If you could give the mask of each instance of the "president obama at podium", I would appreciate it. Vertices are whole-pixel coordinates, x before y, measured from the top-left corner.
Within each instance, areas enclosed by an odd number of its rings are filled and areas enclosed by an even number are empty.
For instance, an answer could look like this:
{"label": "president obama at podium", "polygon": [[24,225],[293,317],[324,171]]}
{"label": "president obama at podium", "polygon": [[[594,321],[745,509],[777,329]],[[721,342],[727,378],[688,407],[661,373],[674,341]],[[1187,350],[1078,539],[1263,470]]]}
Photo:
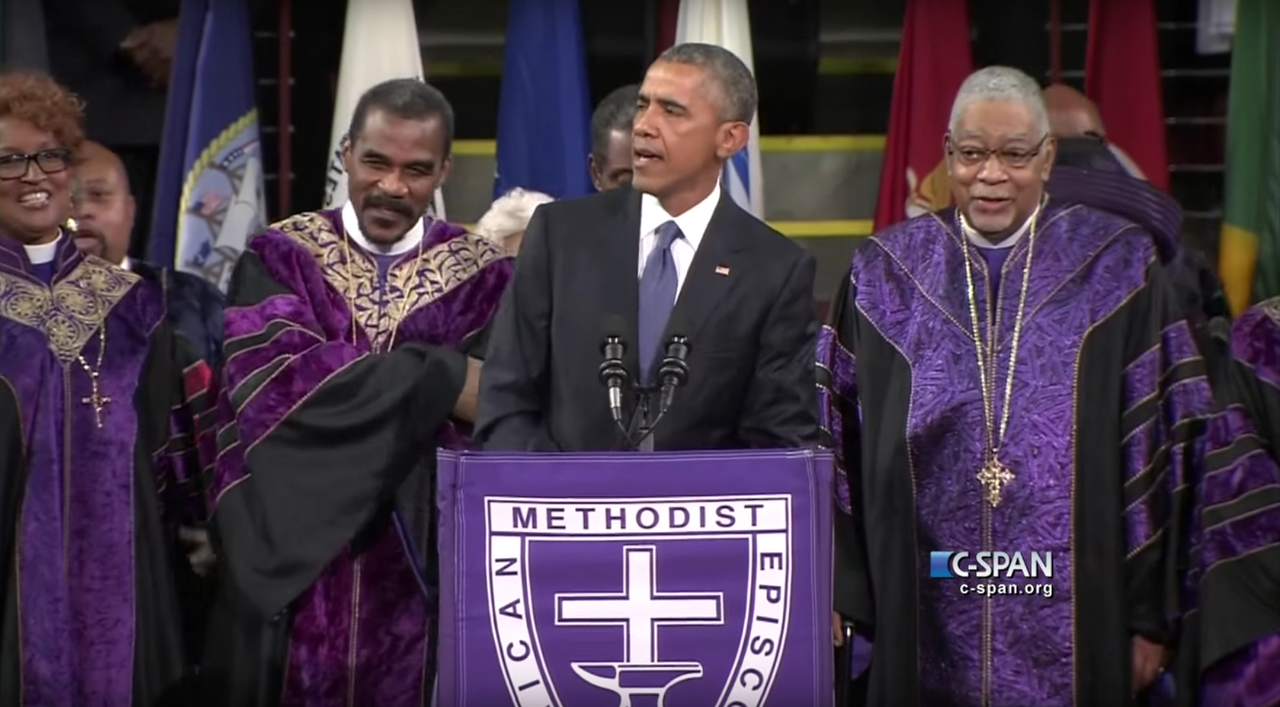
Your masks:
{"label": "president obama at podium", "polygon": [[680,44],[668,50],[649,68],[641,88],[633,129],[633,187],[540,206],[527,228],[515,274],[493,322],[481,381],[476,439],[484,451],[545,451],[670,450],[807,447],[818,444],[814,355],[817,324],[813,297],[815,261],[800,247],[739,207],[719,186],[724,163],[746,145],[757,102],[757,88],[749,69],[732,53],[712,44]]}

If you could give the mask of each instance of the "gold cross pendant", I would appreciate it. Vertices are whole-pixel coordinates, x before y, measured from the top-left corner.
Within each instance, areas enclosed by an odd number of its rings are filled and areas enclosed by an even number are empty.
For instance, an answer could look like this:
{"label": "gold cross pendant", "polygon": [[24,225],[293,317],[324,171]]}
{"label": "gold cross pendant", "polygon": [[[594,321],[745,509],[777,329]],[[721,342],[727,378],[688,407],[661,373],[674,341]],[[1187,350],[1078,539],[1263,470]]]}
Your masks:
{"label": "gold cross pendant", "polygon": [[91,396],[82,398],[81,403],[85,405],[91,405],[94,410],[96,425],[99,429],[103,427],[102,413],[105,405],[113,403],[110,397],[101,395],[98,380],[98,374],[95,372],[90,372],[91,386]]}
{"label": "gold cross pendant", "polygon": [[994,454],[983,467],[976,477],[985,489],[986,500],[993,508],[999,505],[1003,487],[1014,480],[1015,476],[1010,469],[1002,464]]}

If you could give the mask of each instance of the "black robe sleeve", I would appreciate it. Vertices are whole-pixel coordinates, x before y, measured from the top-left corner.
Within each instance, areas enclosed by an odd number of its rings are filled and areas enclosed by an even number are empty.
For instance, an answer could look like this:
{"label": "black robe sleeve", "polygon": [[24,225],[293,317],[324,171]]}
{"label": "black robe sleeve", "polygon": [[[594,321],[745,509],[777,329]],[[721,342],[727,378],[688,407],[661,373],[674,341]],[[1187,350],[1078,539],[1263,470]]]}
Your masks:
{"label": "black robe sleeve", "polygon": [[821,328],[818,344],[817,383],[823,444],[833,450],[836,461],[836,490],[837,508],[834,514],[834,607],[836,612],[854,623],[856,633],[872,641],[875,629],[874,604],[863,513],[858,501],[861,460],[861,425],[856,370],[856,322],[854,305],[855,285],[847,275],[833,299],[828,325]]}
{"label": "black robe sleeve", "polygon": [[246,251],[235,268],[229,297],[223,388],[219,405],[218,462],[214,473],[215,519],[221,553],[238,590],[266,616],[277,614],[312,583],[322,570],[376,515],[390,508],[397,489],[414,473],[431,474],[435,464],[431,443],[438,428],[451,414],[466,378],[466,359],[462,353],[408,342],[385,354],[366,354],[347,342],[326,339],[311,303],[273,278],[257,255]]}

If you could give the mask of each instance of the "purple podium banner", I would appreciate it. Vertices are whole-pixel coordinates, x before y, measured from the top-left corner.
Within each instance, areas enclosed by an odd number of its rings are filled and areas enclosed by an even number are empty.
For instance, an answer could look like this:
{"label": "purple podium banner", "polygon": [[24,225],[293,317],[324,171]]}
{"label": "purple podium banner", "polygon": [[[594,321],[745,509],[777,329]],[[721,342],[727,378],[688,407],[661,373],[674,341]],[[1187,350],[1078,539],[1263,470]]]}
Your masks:
{"label": "purple podium banner", "polygon": [[441,452],[438,479],[440,592],[438,707],[831,707],[833,699],[833,647],[830,632],[832,565],[832,463],[829,454],[804,450],[734,452],[578,454],[482,454]]}

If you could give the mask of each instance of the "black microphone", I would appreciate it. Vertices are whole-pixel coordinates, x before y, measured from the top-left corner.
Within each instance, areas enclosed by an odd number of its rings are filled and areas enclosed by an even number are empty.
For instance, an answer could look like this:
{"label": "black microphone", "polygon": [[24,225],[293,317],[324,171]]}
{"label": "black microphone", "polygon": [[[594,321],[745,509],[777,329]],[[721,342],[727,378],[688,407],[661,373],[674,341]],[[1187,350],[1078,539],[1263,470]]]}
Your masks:
{"label": "black microphone", "polygon": [[681,326],[671,327],[673,334],[666,345],[665,354],[658,370],[658,377],[661,382],[661,391],[659,411],[660,416],[666,412],[672,403],[676,388],[684,385],[688,382],[689,369],[687,361],[690,349],[687,337],[681,333],[685,328]]}
{"label": "black microphone", "polygon": [[607,387],[610,409],[614,421],[625,430],[622,420],[622,388],[630,379],[623,360],[626,350],[626,346],[622,338],[624,324],[620,316],[610,316],[606,320],[601,351],[604,359],[599,368],[598,374],[600,382]]}

